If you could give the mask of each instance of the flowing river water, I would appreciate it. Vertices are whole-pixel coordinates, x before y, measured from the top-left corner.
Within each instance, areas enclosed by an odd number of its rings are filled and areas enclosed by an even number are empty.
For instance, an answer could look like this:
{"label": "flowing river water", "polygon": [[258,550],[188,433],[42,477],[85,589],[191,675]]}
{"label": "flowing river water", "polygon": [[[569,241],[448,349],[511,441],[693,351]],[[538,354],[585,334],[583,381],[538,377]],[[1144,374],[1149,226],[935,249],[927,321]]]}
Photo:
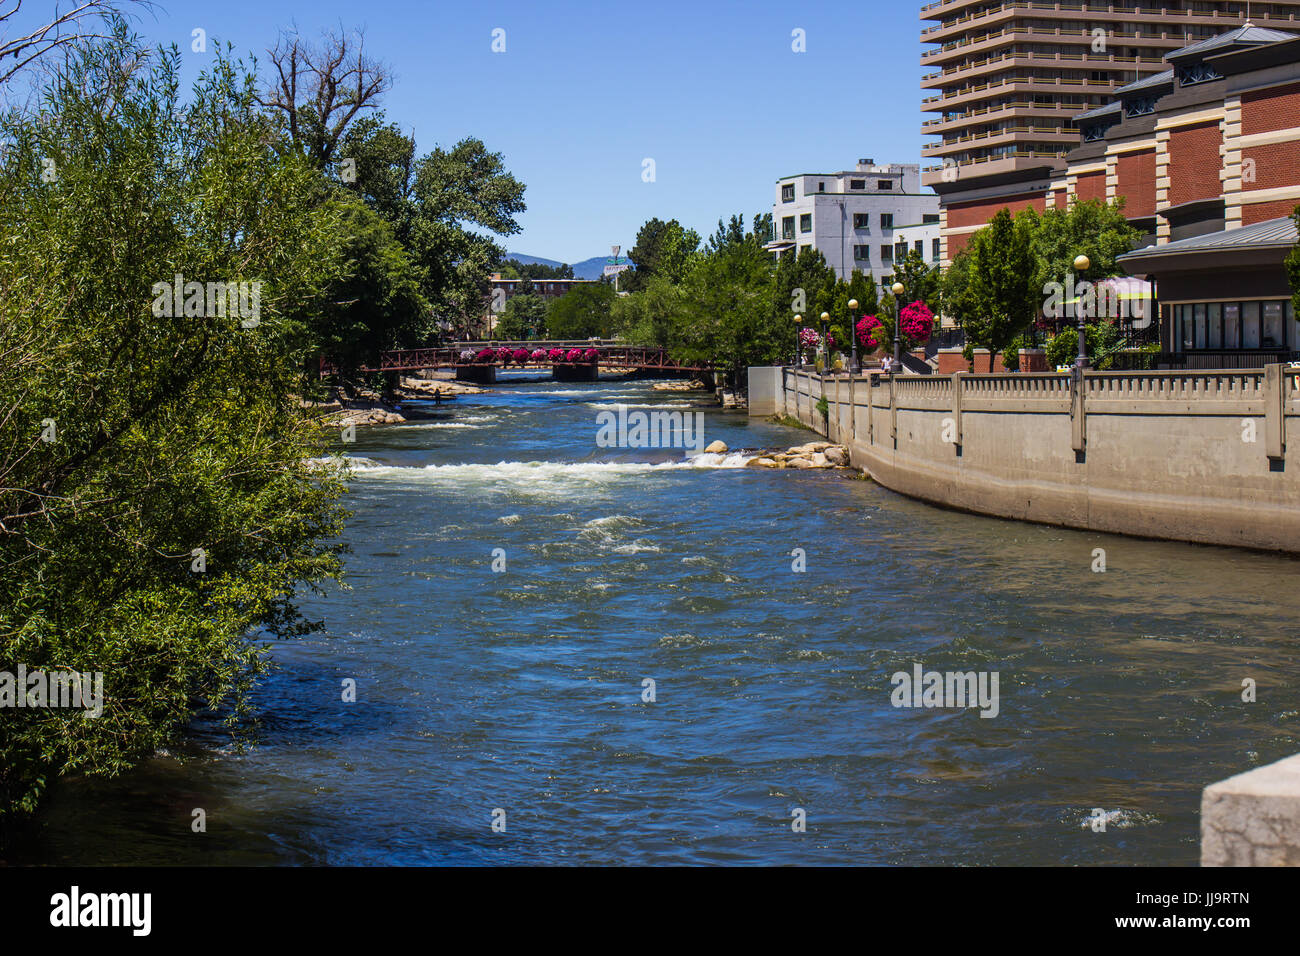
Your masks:
{"label": "flowing river water", "polygon": [[[682,451],[597,448],[597,412],[619,405],[705,411],[707,437],[735,448],[788,447],[817,437],[633,382],[516,384],[440,407],[437,420],[358,431],[356,444],[339,447],[357,461],[348,534],[351,589],[303,602],[328,630],[274,646],[278,669],[256,694],[264,721],[257,748],[238,754],[201,729],[184,757],[164,754],[117,780],[65,780],[10,861],[64,864],[1193,864],[1198,860],[1199,792],[1208,783],[1300,751],[1300,564],[1286,557],[1077,532],[948,512],[900,497],[848,472],[745,469],[746,454],[684,458]],[[893,707],[892,673],[924,670],[999,673],[999,710]],[[207,833],[192,832],[193,809],[206,811]],[[342,700],[346,679],[356,680],[357,701]],[[1256,701],[1243,701],[1244,680],[1255,681]],[[1094,807],[1105,811],[1105,832],[1092,825]],[[1096,548],[1105,549],[1106,571],[1094,571]]]}

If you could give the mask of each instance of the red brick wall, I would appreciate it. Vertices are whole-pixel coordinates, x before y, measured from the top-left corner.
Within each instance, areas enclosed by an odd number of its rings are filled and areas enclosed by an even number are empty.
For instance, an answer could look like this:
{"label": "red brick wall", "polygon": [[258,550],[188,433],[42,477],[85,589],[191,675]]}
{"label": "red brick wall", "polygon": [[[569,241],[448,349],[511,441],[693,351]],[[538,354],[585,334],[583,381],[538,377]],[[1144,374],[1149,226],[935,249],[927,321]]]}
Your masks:
{"label": "red brick wall", "polygon": [[1300,83],[1292,83],[1288,85],[1242,93],[1242,134],[1247,135],[1300,126]]}
{"label": "red brick wall", "polygon": [[1220,153],[1221,137],[1218,121],[1204,123],[1172,130],[1169,144],[1169,204],[1174,206],[1198,200],[1222,196],[1221,178],[1222,158]]}
{"label": "red brick wall", "polygon": [[950,260],[969,245],[970,240],[974,233],[949,235],[947,238],[947,255]]}
{"label": "red brick wall", "polygon": [[1125,214],[1131,218],[1153,216],[1156,209],[1156,154],[1153,150],[1122,154],[1118,158],[1118,177],[1117,196],[1126,197]]}
{"label": "red brick wall", "polygon": [[1076,201],[1100,200],[1104,202],[1106,198],[1105,172],[1098,171],[1077,176],[1076,195]]}
{"label": "red brick wall", "polygon": [[1003,208],[1008,208],[1013,215],[1027,207],[1032,207],[1041,214],[1046,209],[1046,191],[1014,196],[954,203],[947,206],[947,225],[951,228],[958,228],[968,226],[985,225]]}
{"label": "red brick wall", "polygon": [[1289,216],[1300,203],[1300,199],[1289,199],[1280,201],[1250,204],[1242,207],[1242,225],[1250,225],[1277,218]]}
{"label": "red brick wall", "polygon": [[[1252,147],[1242,151],[1243,167],[1243,191],[1300,185],[1300,142],[1289,142]],[[1249,173],[1246,160],[1254,160],[1254,182],[1244,181]]]}

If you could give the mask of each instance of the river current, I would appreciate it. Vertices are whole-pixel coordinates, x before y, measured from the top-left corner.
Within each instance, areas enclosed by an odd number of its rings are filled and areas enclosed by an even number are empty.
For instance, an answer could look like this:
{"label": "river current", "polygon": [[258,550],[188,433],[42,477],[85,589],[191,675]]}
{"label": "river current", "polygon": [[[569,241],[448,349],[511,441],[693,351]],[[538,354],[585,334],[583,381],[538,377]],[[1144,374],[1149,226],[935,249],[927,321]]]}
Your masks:
{"label": "river current", "polygon": [[[258,746],[240,754],[203,728],[183,755],[163,754],[117,780],[64,780],[10,862],[69,864],[1195,864],[1202,787],[1300,750],[1300,563],[1285,557],[1071,531],[949,512],[900,497],[850,472],[746,469],[744,449],[795,445],[817,437],[637,382],[513,383],[436,408],[437,419],[362,430],[338,451],[353,458],[348,589],[302,602],[326,631],[273,646],[278,668],[256,693],[263,721]],[[705,441],[725,440],[729,455],[597,447],[597,413],[618,407],[705,412]],[[984,718],[976,707],[894,707],[892,674],[923,671],[998,673],[998,715]],[[194,809],[204,809],[206,833],[192,831]]]}

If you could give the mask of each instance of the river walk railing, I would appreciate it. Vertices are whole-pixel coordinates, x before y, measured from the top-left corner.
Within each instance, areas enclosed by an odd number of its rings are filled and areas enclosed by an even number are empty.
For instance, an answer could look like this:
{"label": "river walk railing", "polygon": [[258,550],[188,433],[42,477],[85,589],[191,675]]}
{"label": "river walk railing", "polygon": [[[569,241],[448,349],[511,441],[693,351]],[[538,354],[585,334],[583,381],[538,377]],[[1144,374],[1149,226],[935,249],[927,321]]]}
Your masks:
{"label": "river walk railing", "polygon": [[850,459],[885,487],[916,498],[971,512],[1109,532],[1300,553],[1300,368],[1275,363],[1262,369],[1060,373],[957,373],[950,375],[823,375],[799,368],[750,370],[750,414],[788,414],[850,450]]}

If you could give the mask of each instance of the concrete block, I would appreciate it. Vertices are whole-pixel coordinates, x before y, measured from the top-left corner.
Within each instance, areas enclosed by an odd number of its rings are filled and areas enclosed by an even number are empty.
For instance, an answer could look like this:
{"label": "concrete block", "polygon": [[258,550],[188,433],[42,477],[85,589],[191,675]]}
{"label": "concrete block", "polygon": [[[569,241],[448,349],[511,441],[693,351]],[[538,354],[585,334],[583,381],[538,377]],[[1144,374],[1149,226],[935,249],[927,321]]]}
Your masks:
{"label": "concrete block", "polygon": [[1210,785],[1203,790],[1201,810],[1201,866],[1300,866],[1300,754]]}

